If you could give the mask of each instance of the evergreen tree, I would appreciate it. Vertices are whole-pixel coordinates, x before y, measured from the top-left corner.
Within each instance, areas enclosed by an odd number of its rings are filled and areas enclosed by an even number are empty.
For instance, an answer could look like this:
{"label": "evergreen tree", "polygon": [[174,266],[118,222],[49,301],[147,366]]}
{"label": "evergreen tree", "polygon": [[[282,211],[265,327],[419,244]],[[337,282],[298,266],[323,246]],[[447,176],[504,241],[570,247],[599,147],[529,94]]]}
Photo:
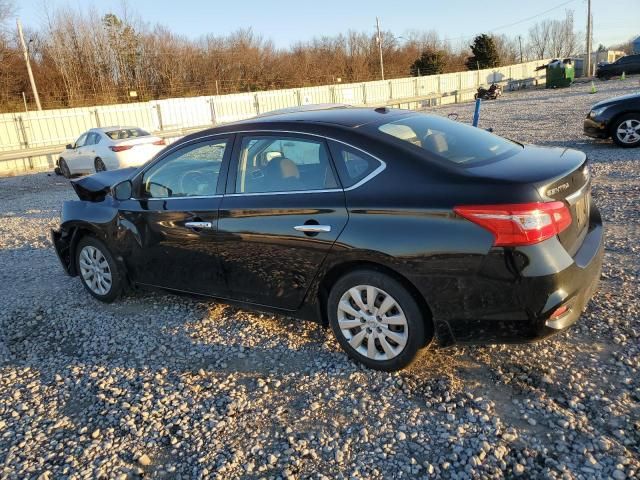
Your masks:
{"label": "evergreen tree", "polygon": [[494,41],[492,37],[486,34],[483,34],[475,37],[473,45],[470,46],[473,56],[469,57],[465,62],[468,69],[472,70],[497,67],[500,66],[500,62],[498,52]]}
{"label": "evergreen tree", "polygon": [[420,57],[411,65],[410,72],[413,76],[433,75],[443,73],[445,67],[447,62],[447,55],[445,51],[429,49],[422,52]]}

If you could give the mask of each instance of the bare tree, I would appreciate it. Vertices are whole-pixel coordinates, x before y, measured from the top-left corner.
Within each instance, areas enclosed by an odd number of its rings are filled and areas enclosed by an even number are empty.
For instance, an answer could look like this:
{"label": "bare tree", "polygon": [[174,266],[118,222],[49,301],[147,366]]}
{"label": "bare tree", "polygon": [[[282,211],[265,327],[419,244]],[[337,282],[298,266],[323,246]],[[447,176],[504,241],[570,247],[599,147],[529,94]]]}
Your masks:
{"label": "bare tree", "polygon": [[552,20],[551,25],[549,43],[550,56],[557,58],[565,58],[577,53],[579,43],[574,28],[573,10],[567,10],[563,20]]}
{"label": "bare tree", "polygon": [[538,23],[529,29],[529,48],[536,59],[541,59],[545,58],[549,51],[549,43],[551,35],[552,23],[549,19]]}
{"label": "bare tree", "polygon": [[[350,31],[334,36],[321,36],[280,49],[250,29],[242,29],[223,36],[209,34],[194,40],[177,34],[165,26],[145,24],[125,3],[117,12],[106,12],[90,7],[71,9],[44,3],[44,24],[38,29],[28,28],[31,58],[41,99],[46,108],[95,105],[133,101],[128,95],[129,90],[137,90],[139,100],[320,85],[337,82],[360,82],[378,79],[380,66],[376,38],[373,32]],[[388,31],[382,32],[382,45],[386,76],[391,79],[411,75],[411,66],[425,49],[439,52],[443,60],[439,65],[445,73],[464,70],[465,61],[469,54],[468,41],[461,41],[454,46],[433,30],[404,32],[400,37]],[[20,53],[12,37],[0,35],[0,110],[5,111],[22,108],[22,91],[28,91],[26,73],[20,64]],[[513,41],[503,36],[496,38],[502,63],[515,62]],[[0,25],[9,13],[12,0],[0,0]]]}
{"label": "bare tree", "polygon": [[529,31],[529,49],[535,58],[540,59],[548,57],[559,58],[564,58],[577,54],[581,45],[577,34],[574,29],[574,19],[572,10],[566,10],[564,19],[546,20],[535,24]]}

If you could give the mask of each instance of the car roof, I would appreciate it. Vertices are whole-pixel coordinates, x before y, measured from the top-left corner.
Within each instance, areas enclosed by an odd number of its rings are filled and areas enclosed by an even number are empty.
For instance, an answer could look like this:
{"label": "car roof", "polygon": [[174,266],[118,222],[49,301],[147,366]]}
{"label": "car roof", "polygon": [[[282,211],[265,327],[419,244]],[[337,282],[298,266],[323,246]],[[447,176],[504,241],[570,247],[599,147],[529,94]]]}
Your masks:
{"label": "car roof", "polygon": [[324,125],[331,124],[346,127],[355,128],[372,123],[385,121],[389,121],[391,117],[399,117],[416,112],[406,110],[383,107],[377,108],[356,108],[332,105],[327,108],[316,108],[309,106],[291,110],[285,109],[244,120],[228,124],[224,126],[254,124],[300,123]]}
{"label": "car roof", "polygon": [[105,133],[110,132],[115,130],[128,129],[141,129],[140,127],[132,126],[121,126],[115,125],[117,126],[98,127],[92,128],[88,131],[91,131]]}

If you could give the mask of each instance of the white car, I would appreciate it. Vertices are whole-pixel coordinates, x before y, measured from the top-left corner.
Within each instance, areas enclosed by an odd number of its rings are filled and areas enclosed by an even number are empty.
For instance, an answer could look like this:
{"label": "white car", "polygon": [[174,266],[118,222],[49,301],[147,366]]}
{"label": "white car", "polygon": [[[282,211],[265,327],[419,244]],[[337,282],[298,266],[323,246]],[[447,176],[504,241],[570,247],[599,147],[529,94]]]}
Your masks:
{"label": "white car", "polygon": [[138,166],[148,161],[166,145],[165,139],[151,135],[143,129],[137,127],[115,126],[113,127],[93,128],[82,134],[74,144],[69,144],[61,154],[58,163],[59,172],[67,178],[77,174],[85,174],[133,166]]}

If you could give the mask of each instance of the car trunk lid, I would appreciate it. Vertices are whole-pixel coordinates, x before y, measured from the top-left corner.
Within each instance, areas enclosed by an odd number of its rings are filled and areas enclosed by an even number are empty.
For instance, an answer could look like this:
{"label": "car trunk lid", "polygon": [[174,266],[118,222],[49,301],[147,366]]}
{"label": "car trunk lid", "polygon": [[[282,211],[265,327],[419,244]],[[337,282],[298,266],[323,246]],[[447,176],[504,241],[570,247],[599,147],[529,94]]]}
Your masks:
{"label": "car trunk lid", "polygon": [[572,256],[577,252],[588,230],[590,202],[590,177],[586,155],[580,151],[562,148],[546,148],[526,145],[519,152],[505,159],[487,164],[469,167],[467,171],[473,175],[488,179],[531,186],[536,189],[542,201],[563,201],[570,210],[572,218],[571,225],[558,235],[560,242]]}

